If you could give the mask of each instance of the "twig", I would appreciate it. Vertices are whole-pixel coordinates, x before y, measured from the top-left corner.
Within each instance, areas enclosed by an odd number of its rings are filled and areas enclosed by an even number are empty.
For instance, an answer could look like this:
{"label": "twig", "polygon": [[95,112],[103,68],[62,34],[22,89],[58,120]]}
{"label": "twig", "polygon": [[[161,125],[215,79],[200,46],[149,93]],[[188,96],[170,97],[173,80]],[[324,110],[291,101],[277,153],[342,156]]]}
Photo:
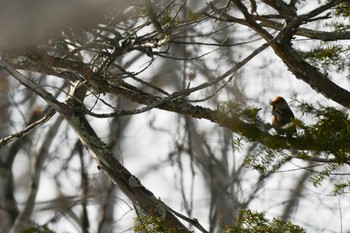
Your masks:
{"label": "twig", "polygon": [[176,216],[187,222],[188,222],[198,229],[199,230],[204,233],[209,233],[199,222],[196,218],[189,218],[179,213],[173,209],[166,205],[165,206],[166,208]]}
{"label": "twig", "polygon": [[7,137],[0,140],[0,149],[9,143],[17,139],[22,138],[41,125],[48,121],[56,112],[54,109],[50,109],[48,113],[43,117],[39,120],[36,121],[29,125],[25,128],[19,132],[11,135]]}

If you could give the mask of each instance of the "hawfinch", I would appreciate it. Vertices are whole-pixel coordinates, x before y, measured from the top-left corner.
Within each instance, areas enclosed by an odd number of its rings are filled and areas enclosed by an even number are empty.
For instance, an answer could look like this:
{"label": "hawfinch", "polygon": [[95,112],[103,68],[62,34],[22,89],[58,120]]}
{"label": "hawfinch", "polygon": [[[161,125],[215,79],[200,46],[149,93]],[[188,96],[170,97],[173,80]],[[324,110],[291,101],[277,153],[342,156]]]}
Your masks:
{"label": "hawfinch", "polygon": [[284,98],[280,96],[276,96],[271,100],[269,104],[272,106],[272,126],[276,131],[279,134],[286,134],[287,137],[292,137],[293,134],[296,134],[296,129],[294,125],[293,124],[289,125],[288,124],[292,122],[293,119],[294,121],[294,115]]}

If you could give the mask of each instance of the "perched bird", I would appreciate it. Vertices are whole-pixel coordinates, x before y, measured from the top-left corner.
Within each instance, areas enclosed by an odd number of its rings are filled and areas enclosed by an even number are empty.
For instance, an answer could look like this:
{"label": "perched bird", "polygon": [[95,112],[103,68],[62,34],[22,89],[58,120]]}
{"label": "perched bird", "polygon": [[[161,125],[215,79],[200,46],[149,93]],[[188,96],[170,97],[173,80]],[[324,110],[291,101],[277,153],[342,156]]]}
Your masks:
{"label": "perched bird", "polygon": [[293,121],[294,119],[294,115],[290,108],[289,108],[288,104],[284,98],[280,96],[276,96],[271,100],[269,104],[272,106],[272,126],[276,131],[279,134],[285,134],[288,138],[292,137],[293,134],[296,134],[296,130],[295,125],[291,124],[292,125],[287,125]]}

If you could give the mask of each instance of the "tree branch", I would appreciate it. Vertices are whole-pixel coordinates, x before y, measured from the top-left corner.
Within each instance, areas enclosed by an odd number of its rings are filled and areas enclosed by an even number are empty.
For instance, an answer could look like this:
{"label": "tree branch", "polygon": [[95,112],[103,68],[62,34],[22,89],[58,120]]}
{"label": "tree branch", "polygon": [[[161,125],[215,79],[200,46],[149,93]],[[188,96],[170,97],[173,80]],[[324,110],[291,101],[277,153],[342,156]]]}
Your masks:
{"label": "tree branch", "polygon": [[[300,58],[290,44],[290,40],[293,32],[301,23],[303,21],[308,18],[313,17],[319,14],[324,10],[328,9],[333,6],[341,2],[339,1],[331,1],[328,3],[295,20],[288,23],[280,33],[284,38],[278,43],[271,44],[271,46],[275,52],[288,67],[291,72],[298,78],[309,84],[311,88],[347,108],[350,108],[350,92],[334,83],[324,74],[319,71],[319,70]],[[243,14],[251,28],[261,35],[265,40],[270,41],[271,37],[254,19],[249,13],[246,7],[239,0],[232,0]]]}
{"label": "tree branch", "polygon": [[29,125],[25,128],[19,132],[11,135],[7,137],[0,140],[0,149],[9,143],[17,139],[22,138],[24,137],[35,129],[49,120],[56,112],[54,109],[50,109],[48,113],[43,117],[41,119],[36,121]]}
{"label": "tree branch", "polygon": [[140,183],[139,179],[130,173],[118,160],[114,158],[106,144],[102,142],[86,119],[85,116],[78,113],[68,105],[60,102],[53,98],[53,96],[44,89],[31,80],[15,70],[3,61],[0,59],[0,66],[10,73],[13,77],[39,95],[57,111],[61,114],[71,126],[79,138],[82,143],[97,163],[99,168],[105,172],[119,187],[123,192],[134,204],[138,206],[146,213],[151,216],[157,216],[164,221],[168,229],[173,229],[185,232],[189,232],[187,228],[168,210],[163,202],[159,200],[147,189]]}

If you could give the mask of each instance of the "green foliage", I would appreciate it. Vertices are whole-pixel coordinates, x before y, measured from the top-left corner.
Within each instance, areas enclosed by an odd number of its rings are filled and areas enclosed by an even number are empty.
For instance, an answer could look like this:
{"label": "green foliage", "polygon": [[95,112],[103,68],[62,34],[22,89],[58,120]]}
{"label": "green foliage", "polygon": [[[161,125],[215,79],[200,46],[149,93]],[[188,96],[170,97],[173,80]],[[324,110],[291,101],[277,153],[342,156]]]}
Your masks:
{"label": "green foliage", "polygon": [[333,192],[335,195],[346,194],[350,193],[350,181],[348,180],[339,184],[335,185],[335,187],[333,191]]}
{"label": "green foliage", "polygon": [[259,145],[259,147],[246,156],[244,161],[243,163],[246,167],[251,168],[258,171],[259,173],[264,174],[268,172],[269,171],[276,171],[276,167],[280,167],[281,163],[284,163],[285,157],[286,156],[282,156],[282,151],[276,151],[262,145]]}
{"label": "green foliage", "polygon": [[[280,150],[272,149],[275,142],[278,148],[283,138],[270,138],[274,141],[268,143],[268,145],[260,144],[245,157],[244,164],[247,167],[253,169],[266,176],[275,172],[284,164],[292,158],[297,158],[307,160],[324,161],[323,165],[318,167],[311,179],[311,181],[315,187],[322,185],[323,182],[328,179],[345,165],[350,164],[350,122],[348,114],[333,107],[314,106],[309,103],[299,103],[299,112],[313,119],[313,124],[305,124],[298,119],[293,122],[298,129],[298,140],[305,140],[310,143],[310,150],[299,150],[291,148],[290,150],[278,149]],[[219,110],[223,113],[223,117],[237,118],[237,121],[243,121],[248,124],[263,131],[269,130],[268,124],[264,123],[258,113],[260,109],[239,104],[231,101],[223,102],[219,105]],[[336,193],[346,192],[349,188],[349,183],[340,179],[343,177],[338,177],[338,180],[333,180]],[[235,150],[240,148],[242,144],[242,137],[234,141],[233,149]],[[254,135],[247,140],[254,142]],[[305,145],[305,141],[301,143]]]}
{"label": "green foliage", "polygon": [[133,230],[137,233],[141,233],[145,232],[150,233],[178,233],[182,231],[175,229],[169,229],[167,228],[164,220],[158,217],[152,216],[138,216],[136,219],[137,224],[136,225]]}
{"label": "green foliage", "polygon": [[327,44],[322,43],[315,48],[308,51],[303,51],[299,50],[298,52],[301,57],[306,60],[313,65],[321,69],[323,72],[327,73],[331,70],[335,69],[337,72],[344,71],[346,66],[348,65],[348,58],[347,60],[349,48],[347,47],[335,44],[331,44],[327,43]]}
{"label": "green foliage", "polygon": [[[349,46],[342,43],[332,42],[320,42],[320,44],[314,48],[308,51],[303,51],[299,50],[298,52],[301,56],[303,58],[314,66],[320,68],[324,73],[328,73],[333,70],[338,71],[336,72],[345,71],[349,66],[348,58],[349,56]],[[339,32],[340,33],[344,31],[349,30],[350,10],[349,3],[343,3],[337,5],[334,10],[334,14],[339,17],[337,17],[329,23],[325,23],[323,27],[329,27],[331,31],[335,33]]]}
{"label": "green foliage", "polygon": [[335,108],[331,107],[322,107],[318,109],[311,105],[306,103],[301,103],[299,107],[300,111],[305,115],[311,115],[311,117],[315,119],[315,123],[307,126],[303,126],[304,133],[306,137],[313,138],[313,140],[319,147],[323,152],[333,153],[336,157],[340,163],[349,160],[348,153],[350,150],[350,121],[347,114]]}
{"label": "green foliage", "polygon": [[[307,231],[296,225],[293,225],[290,221],[286,222],[276,218],[269,220],[265,217],[263,213],[253,212],[243,208],[235,218],[235,225],[228,225],[223,228],[219,233],[282,233],[286,232],[295,233],[303,233]],[[155,217],[136,217],[137,224],[134,228],[135,232],[139,233],[143,232],[152,233],[180,233],[182,230],[171,229],[167,229],[164,221],[159,218]]]}
{"label": "green foliage", "polygon": [[233,136],[232,143],[232,147],[233,151],[238,151],[242,148],[244,144],[244,140],[243,137],[237,136]]}
{"label": "green foliage", "polygon": [[312,182],[315,187],[320,186],[324,180],[325,180],[330,177],[331,173],[336,171],[340,168],[339,164],[336,164],[332,163],[334,164],[329,164],[325,165],[322,171],[315,173],[315,174],[311,179]]}
{"label": "green foliage", "polygon": [[237,217],[235,219],[236,225],[231,225],[225,226],[221,233],[283,233],[287,232],[294,233],[302,233],[306,232],[304,229],[296,225],[293,225],[290,221],[286,222],[276,218],[269,220],[265,217],[263,213],[253,212],[249,210],[241,210]]}
{"label": "green foliage", "polygon": [[332,31],[337,32],[339,32],[347,30],[350,28],[349,22],[350,10],[349,3],[344,3],[346,2],[339,4],[334,8],[334,15],[339,17],[333,17],[334,19],[329,23],[325,23],[325,27],[330,27]]}
{"label": "green foliage", "polygon": [[45,225],[41,225],[34,223],[32,224],[34,225],[25,227],[19,232],[22,233],[55,233],[54,231],[50,229]]}
{"label": "green foliage", "polygon": [[221,102],[218,107],[219,112],[222,113],[219,121],[225,122],[224,121],[229,118],[232,125],[227,127],[232,129],[239,134],[243,136],[247,140],[253,142],[257,140],[262,136],[263,132],[271,128],[271,126],[265,123],[259,115],[258,112],[262,109],[254,107],[248,107],[242,104],[230,101]]}
{"label": "green foliage", "polygon": [[189,9],[188,12],[188,16],[189,20],[194,21],[199,19],[202,15],[203,14],[196,13],[192,11]]}
{"label": "green foliage", "polygon": [[344,21],[340,22],[333,22],[330,24],[326,24],[326,26],[331,26],[329,27],[333,28],[334,31],[341,31],[348,30],[350,27],[348,23],[344,23]]}
{"label": "green foliage", "polygon": [[[321,185],[323,181],[330,178],[330,176],[341,169],[344,164],[347,165],[350,161],[350,121],[348,115],[344,112],[332,107],[324,107],[320,106],[319,108],[307,103],[300,103],[299,109],[304,115],[308,115],[315,120],[315,123],[308,125],[303,125],[302,128],[305,139],[312,139],[312,143],[314,143],[316,150],[314,151],[304,152],[313,158],[318,157],[316,158],[332,159],[332,163],[325,164],[321,170],[316,172],[311,179],[312,183],[316,187]],[[336,194],[341,194],[350,188],[350,183],[348,182],[341,181],[340,184],[335,184],[335,188],[333,192]],[[341,180],[341,177],[337,178]]]}
{"label": "green foliage", "polygon": [[[277,171],[280,167],[292,158],[297,158],[307,160],[324,161],[322,166],[317,167],[311,179],[311,181],[315,187],[322,185],[322,183],[344,167],[350,164],[350,122],[348,114],[333,107],[326,107],[320,106],[316,107],[307,103],[299,103],[299,112],[313,119],[313,124],[305,124],[299,120],[294,122],[298,129],[298,140],[305,140],[310,143],[310,150],[299,150],[291,148],[290,150],[277,149],[271,149],[274,142],[269,142],[269,147],[265,145],[260,145],[248,154],[244,161],[244,165],[257,171],[263,175],[267,175]],[[335,186],[334,193],[340,194],[350,190],[350,183],[337,176],[337,180],[332,180]],[[244,119],[243,114],[246,118],[247,114],[242,111],[237,111],[232,115],[237,115]],[[280,143],[279,138],[276,138],[276,143]],[[259,122],[259,116],[255,121]]]}
{"label": "green foliage", "polygon": [[159,21],[160,25],[163,27],[164,27],[171,23],[172,21],[172,17],[168,14],[163,14]]}
{"label": "green foliage", "polygon": [[231,101],[226,101],[224,102],[220,102],[218,107],[220,112],[221,112],[226,116],[232,118],[238,118],[243,121],[250,124],[254,124],[259,127],[265,125],[265,124],[262,119],[258,114],[258,113],[261,109],[261,108],[245,106],[245,105]]}
{"label": "green foliage", "polygon": [[341,3],[343,4],[338,4],[335,9],[335,15],[346,17],[349,17],[350,15],[350,8],[347,4],[349,3]]}

